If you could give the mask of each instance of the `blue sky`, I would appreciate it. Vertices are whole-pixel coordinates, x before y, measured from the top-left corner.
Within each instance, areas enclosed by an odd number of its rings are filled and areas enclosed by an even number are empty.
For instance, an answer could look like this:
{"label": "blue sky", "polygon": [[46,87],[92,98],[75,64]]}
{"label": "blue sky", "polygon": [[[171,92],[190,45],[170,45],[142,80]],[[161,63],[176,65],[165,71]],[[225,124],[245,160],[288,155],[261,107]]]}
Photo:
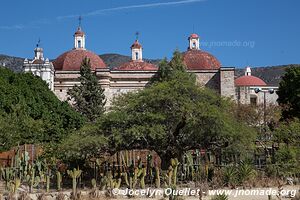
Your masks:
{"label": "blue sky", "polygon": [[45,52],[45,56],[52,59],[73,47],[73,35],[78,25],[78,16],[83,15],[82,26],[87,35],[86,47],[99,54],[108,53],[117,53],[130,56],[130,46],[134,40],[136,31],[140,32],[139,39],[144,48],[143,56],[147,58],[156,58],[171,57],[173,51],[177,48],[182,51],[186,50],[188,43],[187,38],[194,30],[200,37],[200,44],[202,49],[211,53],[219,59],[223,66],[230,66],[243,67],[247,65],[256,66],[264,66],[286,64],[300,64],[300,17],[299,13],[300,1],[296,0],[100,0],[54,0],[42,1],[32,0],[28,1],[20,0],[1,1],[0,24],[0,54],[4,54],[22,57],[32,58],[35,45],[39,37]]}

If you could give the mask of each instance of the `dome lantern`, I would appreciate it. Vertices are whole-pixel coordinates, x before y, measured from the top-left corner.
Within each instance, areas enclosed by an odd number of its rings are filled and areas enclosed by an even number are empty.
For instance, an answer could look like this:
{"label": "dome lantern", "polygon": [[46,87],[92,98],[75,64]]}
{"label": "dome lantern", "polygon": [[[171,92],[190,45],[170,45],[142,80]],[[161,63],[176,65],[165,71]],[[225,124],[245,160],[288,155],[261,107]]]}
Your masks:
{"label": "dome lantern", "polygon": [[190,35],[188,39],[189,41],[189,48],[187,49],[194,50],[198,50],[200,49],[199,36],[196,34],[194,33]]}
{"label": "dome lantern", "polygon": [[82,19],[80,15],[79,20],[79,25],[76,32],[75,31],[74,38],[74,49],[85,49],[85,34],[82,30],[81,25],[81,21]]}

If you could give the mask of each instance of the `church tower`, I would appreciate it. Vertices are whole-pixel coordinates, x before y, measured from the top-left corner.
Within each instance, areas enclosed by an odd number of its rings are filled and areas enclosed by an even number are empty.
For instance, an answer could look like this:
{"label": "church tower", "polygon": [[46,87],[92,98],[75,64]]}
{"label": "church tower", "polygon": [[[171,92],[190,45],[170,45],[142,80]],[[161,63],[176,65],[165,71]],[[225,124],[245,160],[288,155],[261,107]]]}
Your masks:
{"label": "church tower", "polygon": [[246,67],[245,74],[245,76],[251,76],[251,69],[248,65],[248,67]]}
{"label": "church tower", "polygon": [[54,89],[54,68],[52,62],[50,62],[48,58],[44,58],[43,52],[43,48],[40,47],[40,39],[34,50],[35,55],[32,61],[30,61],[27,59],[24,60],[23,66],[24,72],[28,72],[40,77],[43,80],[48,84],[49,89],[53,91]]}
{"label": "church tower", "polygon": [[131,46],[132,58],[132,62],[133,61],[143,62],[142,53],[142,45],[139,43],[138,38],[139,33],[137,31],[136,35],[136,39],[135,41]]}
{"label": "church tower", "polygon": [[132,54],[132,60],[134,61],[143,62],[142,53],[142,45],[137,41],[139,40],[134,40],[136,41],[132,44],[131,48]]}
{"label": "church tower", "polygon": [[81,22],[82,18],[80,16],[79,18],[79,25],[76,32],[75,31],[74,38],[74,49],[81,49],[85,50],[85,34],[82,30],[81,26]]}
{"label": "church tower", "polygon": [[188,39],[189,41],[189,48],[187,49],[192,50],[198,50],[200,49],[199,36],[196,34],[194,33],[190,35]]}

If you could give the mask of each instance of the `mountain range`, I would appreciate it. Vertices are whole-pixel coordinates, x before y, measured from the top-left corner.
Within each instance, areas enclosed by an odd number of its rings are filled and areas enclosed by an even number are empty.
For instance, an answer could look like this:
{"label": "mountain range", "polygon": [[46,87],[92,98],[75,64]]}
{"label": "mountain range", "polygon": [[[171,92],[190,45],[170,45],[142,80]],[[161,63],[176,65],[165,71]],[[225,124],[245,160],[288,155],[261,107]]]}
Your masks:
{"label": "mountain range", "polygon": [[[300,67],[300,64],[291,64],[289,65],[267,66],[255,67],[251,68],[252,70],[252,74],[262,79],[269,85],[274,86],[278,86],[282,76],[284,73],[286,68],[291,66],[295,66]],[[0,66],[3,66],[9,68],[14,71],[17,72],[21,72],[22,70],[23,62],[24,58],[17,57],[5,55],[0,55]],[[118,54],[101,54],[103,55],[99,55],[110,69],[118,66],[122,63],[127,62],[131,60],[131,57]],[[235,70],[235,76],[238,77],[243,75],[245,70],[244,68],[236,67]],[[154,64],[158,64],[160,60],[158,59],[143,59],[147,62],[153,63]]]}

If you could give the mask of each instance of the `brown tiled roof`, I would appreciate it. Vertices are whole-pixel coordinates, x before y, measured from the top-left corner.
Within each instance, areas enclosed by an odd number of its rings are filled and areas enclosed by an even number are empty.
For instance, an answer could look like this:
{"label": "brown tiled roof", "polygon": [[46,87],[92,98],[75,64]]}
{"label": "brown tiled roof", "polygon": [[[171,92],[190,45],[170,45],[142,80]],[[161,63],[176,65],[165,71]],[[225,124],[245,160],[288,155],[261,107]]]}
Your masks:
{"label": "brown tiled roof", "polygon": [[142,45],[137,41],[139,40],[135,40],[135,41],[131,46],[131,48],[142,48]]}
{"label": "brown tiled roof", "polygon": [[61,55],[53,62],[55,70],[59,70],[66,71],[70,70],[71,71],[79,71],[81,66],[82,60],[86,57],[90,59],[91,69],[94,70],[97,68],[106,68],[106,66],[102,59],[99,56],[92,52],[87,50],[79,49],[74,49],[66,52]]}
{"label": "brown tiled roof", "polygon": [[200,50],[189,50],[185,52],[184,51],[183,58],[184,62],[189,70],[198,70],[202,69],[206,70],[213,69],[219,69],[221,66],[220,62],[212,55],[204,51]]}
{"label": "brown tiled roof", "polygon": [[151,70],[155,70],[159,69],[153,64],[141,61],[129,61],[131,62],[127,62],[122,64],[117,68],[115,69],[118,70],[140,70],[145,71],[149,70],[149,71]]}
{"label": "brown tiled roof", "polygon": [[86,34],[81,30],[80,26],[75,33],[75,36],[82,36]]}

